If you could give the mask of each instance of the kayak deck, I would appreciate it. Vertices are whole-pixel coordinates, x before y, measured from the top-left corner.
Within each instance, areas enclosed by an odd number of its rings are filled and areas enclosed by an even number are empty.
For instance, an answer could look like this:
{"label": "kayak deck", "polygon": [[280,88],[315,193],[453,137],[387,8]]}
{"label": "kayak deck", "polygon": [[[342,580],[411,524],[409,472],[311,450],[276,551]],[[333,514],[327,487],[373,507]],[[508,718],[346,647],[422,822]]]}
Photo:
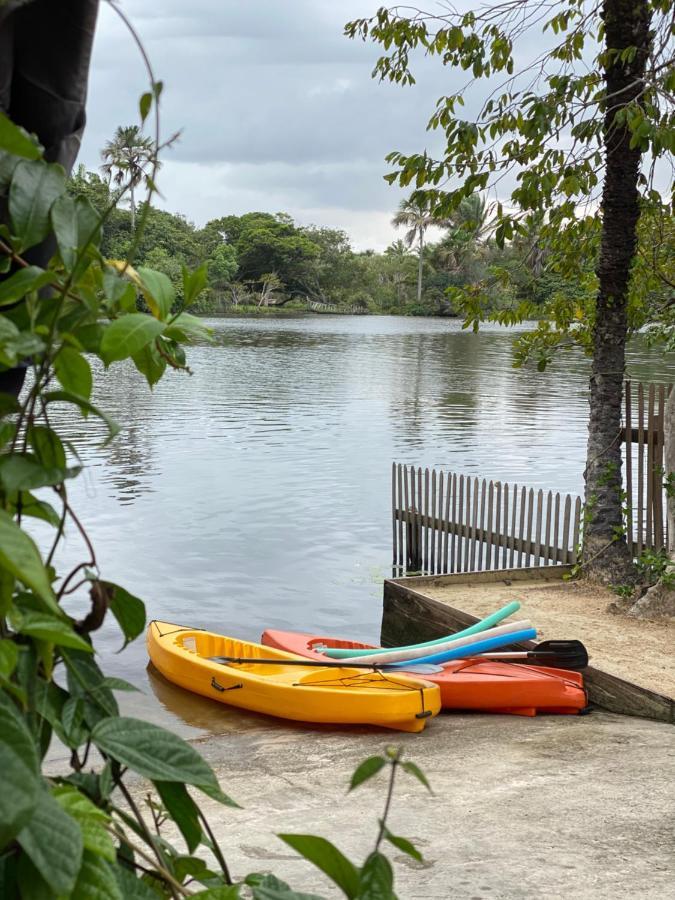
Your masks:
{"label": "kayak deck", "polygon": [[[547,667],[485,660],[475,657],[444,663],[442,673],[423,676],[426,681],[436,684],[440,688],[442,707],[446,709],[469,710],[530,716],[540,713],[575,714],[587,707],[587,698],[581,673]],[[372,645],[342,639],[269,629],[262,634],[262,643],[267,647],[280,649],[315,660],[327,660],[320,648],[370,649]]]}
{"label": "kayak deck", "polygon": [[[288,665],[288,661],[297,661],[298,657],[288,652],[218,634],[155,620],[149,624],[146,634],[147,649],[152,662],[165,678],[183,688],[226,704],[295,721],[340,724],[370,724],[404,731],[417,732],[423,729],[427,720],[440,710],[440,692],[438,686],[402,673],[383,673],[341,666],[333,668]],[[278,664],[218,662],[219,657],[241,657],[255,659],[278,659]]]}

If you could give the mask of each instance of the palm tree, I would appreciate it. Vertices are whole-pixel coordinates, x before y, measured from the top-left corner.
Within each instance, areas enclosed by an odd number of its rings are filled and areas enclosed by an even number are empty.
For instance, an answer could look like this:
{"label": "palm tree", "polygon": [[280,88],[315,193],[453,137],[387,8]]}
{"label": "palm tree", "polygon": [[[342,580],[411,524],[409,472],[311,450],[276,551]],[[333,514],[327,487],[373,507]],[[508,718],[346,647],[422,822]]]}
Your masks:
{"label": "palm tree", "polygon": [[100,154],[104,162],[101,168],[109,183],[112,181],[123,190],[128,187],[130,192],[131,230],[135,228],[135,214],[136,210],[134,192],[135,187],[145,179],[147,184],[149,176],[148,169],[157,165],[156,161],[155,144],[150,138],[141,134],[138,125],[117,128],[112,140],[107,142]]}
{"label": "palm tree", "polygon": [[396,260],[401,260],[406,258],[411,254],[411,250],[409,246],[405,241],[398,239],[390,244],[384,251],[385,255]]}
{"label": "palm tree", "polygon": [[475,255],[479,244],[489,227],[487,208],[485,198],[476,193],[464,198],[452,215],[451,219],[443,224],[448,228],[449,232],[439,246],[438,251],[439,260],[452,271],[459,271],[464,269],[468,263]]}
{"label": "palm tree", "polygon": [[486,199],[478,193],[474,193],[463,199],[452,217],[452,225],[456,228],[460,229],[471,238],[472,242],[477,242],[485,233],[488,223]]}
{"label": "palm tree", "polygon": [[421,302],[422,292],[423,266],[424,258],[424,236],[428,227],[432,225],[445,226],[447,222],[436,217],[427,202],[414,196],[402,200],[398,211],[391,221],[395,228],[403,226],[408,228],[404,238],[405,244],[410,248],[417,240],[418,250],[418,268],[417,301]]}

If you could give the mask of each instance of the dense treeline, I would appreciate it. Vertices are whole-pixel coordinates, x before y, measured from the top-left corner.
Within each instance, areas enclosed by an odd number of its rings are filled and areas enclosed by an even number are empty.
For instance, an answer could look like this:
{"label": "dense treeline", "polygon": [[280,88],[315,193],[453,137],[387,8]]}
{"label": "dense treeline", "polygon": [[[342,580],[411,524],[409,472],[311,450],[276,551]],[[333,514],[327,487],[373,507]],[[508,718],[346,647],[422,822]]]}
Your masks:
{"label": "dense treeline", "polygon": [[[500,250],[487,233],[485,205],[474,197],[453,221],[437,222],[410,203],[403,203],[394,221],[406,231],[383,252],[353,250],[348,234],[338,229],[298,225],[286,213],[251,212],[241,216],[222,216],[198,228],[182,215],[150,208],[135,259],[138,263],[166,272],[180,293],[182,265],[192,267],[204,261],[208,268],[208,287],[200,302],[203,313],[217,313],[235,309],[306,306],[308,301],[361,309],[365,311],[414,315],[455,315],[451,289],[467,289],[480,282],[494,308],[510,309],[525,301],[539,305],[557,293],[569,291],[560,277],[546,272],[542,253],[526,241],[515,241]],[[118,206],[108,215],[101,250],[108,259],[124,258],[132,243],[134,212]],[[104,178],[81,167],[69,182],[72,194],[86,196],[100,211],[114,205],[115,189]],[[441,240],[425,243],[425,233],[432,224],[440,227]]]}

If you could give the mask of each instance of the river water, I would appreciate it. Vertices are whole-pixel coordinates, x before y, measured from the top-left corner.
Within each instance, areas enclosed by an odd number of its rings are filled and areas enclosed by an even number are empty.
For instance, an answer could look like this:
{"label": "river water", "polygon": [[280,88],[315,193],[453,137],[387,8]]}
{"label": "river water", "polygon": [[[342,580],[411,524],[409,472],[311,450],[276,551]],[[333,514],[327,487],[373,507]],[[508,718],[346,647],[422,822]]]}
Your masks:
{"label": "river water", "polygon": [[[458,321],[387,317],[314,316],[268,320],[227,318],[212,321],[215,343],[189,349],[192,376],[171,372],[153,392],[128,363],[116,364],[99,383],[95,401],[126,427],[108,448],[100,448],[102,433],[74,417],[61,420],[88,467],[70,495],[93,540],[102,574],[144,599],[150,616],[256,640],[266,626],[378,640],[383,578],[391,574],[391,462],[398,461],[570,492],[581,492],[586,435],[588,362],[579,351],[565,352],[545,374],[511,368],[514,331],[490,326],[476,334],[463,331]],[[116,656],[121,640],[113,622],[107,622],[97,638],[106,672],[127,678],[148,693],[144,714],[190,733],[241,725],[241,720],[148,674],[142,638]],[[637,380],[673,379],[675,366],[637,340],[629,351],[629,373]],[[82,559],[76,536],[69,534],[61,565]]]}

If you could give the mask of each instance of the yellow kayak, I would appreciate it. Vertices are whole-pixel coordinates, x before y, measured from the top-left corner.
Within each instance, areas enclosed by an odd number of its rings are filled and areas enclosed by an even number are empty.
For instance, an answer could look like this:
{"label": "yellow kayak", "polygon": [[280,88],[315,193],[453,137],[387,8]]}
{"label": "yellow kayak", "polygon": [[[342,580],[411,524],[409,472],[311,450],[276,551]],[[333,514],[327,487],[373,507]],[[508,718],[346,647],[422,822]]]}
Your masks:
{"label": "yellow kayak", "polygon": [[[368,724],[410,732],[421,732],[427,720],[439,712],[441,704],[439,687],[431,683],[399,673],[391,674],[343,666],[332,668],[312,665],[291,653],[209,632],[154,620],[148,626],[146,637],[148,653],[153,664],[167,680],[188,690],[227,704],[295,721],[340,724]],[[218,662],[219,657],[253,658],[279,661],[278,665],[252,662],[238,663]]]}

